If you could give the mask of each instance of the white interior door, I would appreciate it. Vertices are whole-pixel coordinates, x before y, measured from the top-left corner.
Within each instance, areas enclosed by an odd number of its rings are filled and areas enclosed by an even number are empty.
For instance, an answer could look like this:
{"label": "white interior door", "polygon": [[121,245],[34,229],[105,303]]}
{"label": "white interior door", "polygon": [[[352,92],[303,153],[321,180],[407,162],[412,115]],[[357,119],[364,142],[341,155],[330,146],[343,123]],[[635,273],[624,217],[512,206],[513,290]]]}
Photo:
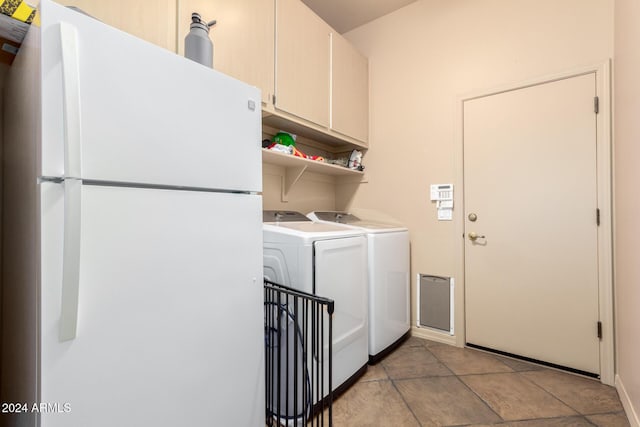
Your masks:
{"label": "white interior door", "polygon": [[596,118],[593,99],[596,95],[595,72],[464,101],[464,165],[466,342],[599,375],[598,300]]}

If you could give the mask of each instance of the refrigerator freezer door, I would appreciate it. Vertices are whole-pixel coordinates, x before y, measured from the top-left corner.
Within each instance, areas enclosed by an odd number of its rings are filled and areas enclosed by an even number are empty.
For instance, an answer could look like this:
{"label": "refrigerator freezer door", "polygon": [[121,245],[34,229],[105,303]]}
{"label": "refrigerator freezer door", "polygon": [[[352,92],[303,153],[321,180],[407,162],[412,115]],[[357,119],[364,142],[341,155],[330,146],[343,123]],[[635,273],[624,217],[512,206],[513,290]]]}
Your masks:
{"label": "refrigerator freezer door", "polygon": [[33,33],[41,31],[41,38],[31,35],[25,44],[26,55],[41,56],[42,92],[42,120],[41,175],[74,177],[90,180],[261,192],[261,96],[258,89],[101,23],[96,20],[53,3],[43,0],[41,4],[42,26],[32,28]]}
{"label": "refrigerator freezer door", "polygon": [[58,404],[59,411],[40,413],[42,427],[81,425],[102,426],[157,426],[200,425],[264,426],[263,295],[262,286],[261,197],[255,195],[82,185],[80,264],[77,337],[69,341],[60,341],[58,334],[61,309],[64,206],[64,184],[41,183],[42,232],[41,263],[42,269],[40,355],[41,377],[40,402]]}

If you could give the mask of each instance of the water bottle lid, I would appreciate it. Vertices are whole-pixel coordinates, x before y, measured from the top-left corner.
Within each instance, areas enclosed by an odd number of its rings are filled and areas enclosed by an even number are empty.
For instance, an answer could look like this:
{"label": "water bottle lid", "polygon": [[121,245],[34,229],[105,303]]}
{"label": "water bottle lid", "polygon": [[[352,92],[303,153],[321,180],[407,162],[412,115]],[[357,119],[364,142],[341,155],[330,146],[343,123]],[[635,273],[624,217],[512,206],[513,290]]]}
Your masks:
{"label": "water bottle lid", "polygon": [[193,11],[192,16],[192,21],[190,25],[190,29],[198,28],[203,30],[208,33],[211,27],[215,25],[216,24],[216,20],[211,21],[207,23],[207,22],[202,19],[200,14]]}

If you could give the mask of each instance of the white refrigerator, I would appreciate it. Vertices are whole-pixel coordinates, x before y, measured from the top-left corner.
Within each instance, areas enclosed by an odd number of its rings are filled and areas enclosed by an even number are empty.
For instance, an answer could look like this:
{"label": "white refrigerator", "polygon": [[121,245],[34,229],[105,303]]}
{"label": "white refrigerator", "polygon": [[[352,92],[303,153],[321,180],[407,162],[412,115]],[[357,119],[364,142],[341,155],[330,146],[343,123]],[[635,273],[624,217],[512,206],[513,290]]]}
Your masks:
{"label": "white refrigerator", "polygon": [[32,26],[9,73],[4,92],[2,353],[0,399],[3,404],[2,422],[10,426],[265,426],[264,400],[261,167],[261,95],[257,89],[47,0],[40,0],[40,22]]}

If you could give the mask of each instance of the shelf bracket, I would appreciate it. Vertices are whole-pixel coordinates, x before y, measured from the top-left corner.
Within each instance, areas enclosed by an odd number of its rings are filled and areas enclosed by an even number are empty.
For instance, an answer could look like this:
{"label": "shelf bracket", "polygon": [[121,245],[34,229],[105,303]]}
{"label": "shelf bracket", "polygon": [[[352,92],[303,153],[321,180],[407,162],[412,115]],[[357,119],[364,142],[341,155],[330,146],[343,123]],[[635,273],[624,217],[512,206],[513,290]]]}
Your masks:
{"label": "shelf bracket", "polygon": [[307,169],[307,165],[302,165],[300,166],[293,166],[285,167],[285,172],[282,181],[282,191],[281,198],[282,202],[288,202],[288,195],[292,187],[296,184],[303,174],[306,169]]}

